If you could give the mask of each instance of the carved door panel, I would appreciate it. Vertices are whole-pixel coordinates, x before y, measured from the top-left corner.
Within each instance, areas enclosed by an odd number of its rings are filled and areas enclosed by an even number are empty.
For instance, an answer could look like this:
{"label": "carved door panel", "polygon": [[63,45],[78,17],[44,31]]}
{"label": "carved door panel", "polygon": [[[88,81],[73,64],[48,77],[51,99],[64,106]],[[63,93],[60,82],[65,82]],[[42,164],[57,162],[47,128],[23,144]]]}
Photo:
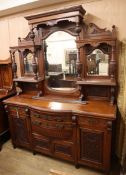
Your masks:
{"label": "carved door panel", "polygon": [[35,133],[32,133],[32,139],[33,143],[34,151],[37,151],[48,155],[52,155],[51,150],[51,142],[49,137],[43,136],[41,133],[41,135],[37,133],[33,132]]}
{"label": "carved door panel", "polygon": [[78,133],[79,135],[80,140],[79,141],[79,147],[78,158],[80,163],[90,166],[93,166],[100,169],[103,169],[104,159],[104,153],[105,149],[104,140],[104,132],[99,130],[83,128],[80,128]]}
{"label": "carved door panel", "polygon": [[65,141],[54,141],[53,144],[53,148],[54,156],[60,158],[71,161],[73,162],[75,158],[75,153],[74,149],[75,151],[75,147],[74,143]]}
{"label": "carved door panel", "polygon": [[28,122],[26,118],[18,118],[15,116],[11,116],[9,119],[11,127],[13,131],[11,131],[12,136],[13,135],[12,137],[14,145],[15,146],[19,146],[28,147],[29,149],[30,145],[30,138],[29,131]]}
{"label": "carved door panel", "polygon": [[15,147],[18,146],[22,146],[28,148],[30,148],[31,142],[30,140],[31,136],[31,130],[29,114],[29,109],[25,108],[26,107],[16,106],[6,106],[6,112],[8,113],[10,129],[11,133],[12,140],[13,144]]}

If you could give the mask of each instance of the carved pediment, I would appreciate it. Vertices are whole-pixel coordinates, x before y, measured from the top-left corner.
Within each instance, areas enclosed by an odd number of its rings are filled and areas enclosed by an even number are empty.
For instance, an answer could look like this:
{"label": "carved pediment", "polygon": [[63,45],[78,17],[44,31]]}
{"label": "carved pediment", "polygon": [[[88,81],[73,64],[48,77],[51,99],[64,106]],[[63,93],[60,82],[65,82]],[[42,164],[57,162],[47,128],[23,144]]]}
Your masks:
{"label": "carved pediment", "polygon": [[97,26],[97,25],[93,23],[89,23],[86,27],[86,36],[89,37],[94,37],[92,36],[96,37],[100,36],[105,37],[113,37],[111,38],[115,37],[116,32],[115,27],[116,26],[112,26],[112,31],[108,30],[105,28],[102,29]]}

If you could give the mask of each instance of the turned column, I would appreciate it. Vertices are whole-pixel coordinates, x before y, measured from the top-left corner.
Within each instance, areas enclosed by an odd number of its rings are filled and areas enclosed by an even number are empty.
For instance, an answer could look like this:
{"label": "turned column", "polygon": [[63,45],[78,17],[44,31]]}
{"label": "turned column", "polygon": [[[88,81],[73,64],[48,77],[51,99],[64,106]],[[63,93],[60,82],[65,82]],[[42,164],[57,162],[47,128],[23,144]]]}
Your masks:
{"label": "turned column", "polygon": [[38,67],[35,57],[35,51],[36,53],[35,46],[35,41],[34,43],[35,34],[32,28],[31,32],[30,37],[33,42],[33,52],[32,65],[34,75],[34,79],[37,80],[38,78]]}
{"label": "turned column", "polygon": [[12,66],[13,74],[14,78],[17,78],[17,65],[15,61],[15,51],[11,51],[10,49],[10,55],[12,62]]}
{"label": "turned column", "polygon": [[115,52],[115,45],[112,45],[112,53],[110,61],[110,76],[111,80],[114,80],[116,75],[116,65]]}

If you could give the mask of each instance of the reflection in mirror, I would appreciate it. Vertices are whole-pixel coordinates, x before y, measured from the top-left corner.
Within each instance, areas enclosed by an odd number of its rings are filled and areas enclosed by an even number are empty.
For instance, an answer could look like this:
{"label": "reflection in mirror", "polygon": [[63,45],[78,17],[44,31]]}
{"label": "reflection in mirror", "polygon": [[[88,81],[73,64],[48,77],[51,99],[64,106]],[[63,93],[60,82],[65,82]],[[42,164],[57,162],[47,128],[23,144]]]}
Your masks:
{"label": "reflection in mirror", "polygon": [[95,49],[91,54],[87,56],[87,75],[91,75],[102,76],[108,76],[109,64],[109,56],[108,54],[104,54],[100,49]]}
{"label": "reflection in mirror", "polygon": [[75,43],[76,37],[73,36],[67,33],[62,31],[59,31],[52,34],[45,40],[46,44],[46,75],[48,75],[48,85],[52,88],[58,90],[70,90],[76,87],[76,79],[77,75],[76,66],[77,54],[76,41]]}
{"label": "reflection in mirror", "polygon": [[25,75],[32,74],[33,73],[32,64],[33,54],[32,53],[28,53],[25,57],[24,60],[24,71]]}

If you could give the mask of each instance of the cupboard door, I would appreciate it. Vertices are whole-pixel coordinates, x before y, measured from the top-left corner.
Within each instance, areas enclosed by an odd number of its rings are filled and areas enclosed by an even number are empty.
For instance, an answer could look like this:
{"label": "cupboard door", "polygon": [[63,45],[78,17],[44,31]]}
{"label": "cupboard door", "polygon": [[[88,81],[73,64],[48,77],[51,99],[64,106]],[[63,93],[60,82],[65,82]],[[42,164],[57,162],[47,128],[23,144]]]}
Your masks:
{"label": "cupboard door", "polygon": [[16,116],[13,116],[9,117],[10,124],[11,126],[9,127],[13,128],[11,130],[12,140],[14,144],[14,146],[21,146],[29,148],[30,146],[30,139],[28,126],[28,122],[26,118],[23,119],[15,117]]}
{"label": "cupboard door", "polygon": [[8,114],[10,128],[12,140],[14,147],[18,146],[27,147],[25,148],[30,148],[31,143],[30,139],[31,131],[30,122],[29,113],[29,109],[28,109],[24,107],[9,105],[7,106],[6,107],[6,111]]}
{"label": "cupboard door", "polygon": [[112,121],[101,119],[103,118],[96,118],[92,116],[79,116],[78,119],[78,130],[77,134],[78,138],[78,161],[81,165],[82,164],[102,170],[105,172],[109,172],[110,168],[111,152],[111,144],[112,126]]}
{"label": "cupboard door", "polygon": [[80,160],[95,163],[97,165],[101,165],[103,161],[103,145],[104,133],[100,131],[95,131],[87,129],[80,129]]}

